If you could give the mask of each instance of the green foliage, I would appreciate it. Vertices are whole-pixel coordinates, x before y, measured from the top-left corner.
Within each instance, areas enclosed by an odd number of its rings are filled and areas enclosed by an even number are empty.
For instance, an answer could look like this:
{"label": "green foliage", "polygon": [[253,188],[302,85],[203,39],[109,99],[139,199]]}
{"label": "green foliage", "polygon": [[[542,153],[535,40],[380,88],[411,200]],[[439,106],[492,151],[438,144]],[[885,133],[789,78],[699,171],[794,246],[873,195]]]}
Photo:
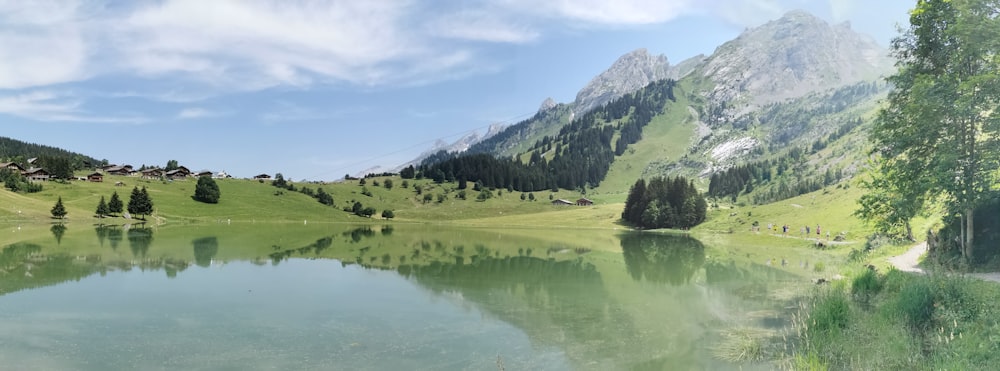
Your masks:
{"label": "green foliage", "polygon": [[102,218],[105,216],[110,214],[110,210],[108,205],[105,200],[105,196],[101,196],[100,200],[97,206],[95,213],[97,217]]}
{"label": "green foliage", "polygon": [[334,200],[331,194],[328,193],[321,187],[316,190],[315,199],[316,197],[317,201],[325,205],[334,206]]}
{"label": "green foliage", "polygon": [[897,297],[896,307],[905,318],[912,329],[917,330],[927,329],[931,322],[934,309],[934,294],[931,285],[924,280],[915,280],[908,283],[902,287]]}
{"label": "green foliage", "polygon": [[693,182],[681,176],[674,178],[659,177],[651,179],[648,184],[642,179],[637,180],[627,197],[622,219],[631,224],[640,228],[689,228],[697,225],[705,220],[707,211],[707,203],[704,198],[697,190]]}
{"label": "green foliage", "polygon": [[140,216],[141,219],[145,219],[146,215],[152,214],[153,210],[153,203],[149,196],[145,186],[141,190],[137,187],[134,187],[130,196],[127,209],[130,214]]}
{"label": "green foliage", "polygon": [[387,219],[391,219],[395,217],[394,213],[392,210],[386,209],[381,213],[381,217]]}
{"label": "green foliage", "polygon": [[479,193],[476,200],[481,202],[484,201],[493,197],[493,193],[490,191],[486,189],[482,189]]}
{"label": "green foliage", "polygon": [[168,160],[164,169],[164,171],[171,171],[179,168],[179,164],[177,160]]}
{"label": "green foliage", "polygon": [[391,179],[386,179],[383,183],[383,187],[389,190],[391,190],[393,187],[393,183]]}
{"label": "green foliage", "polygon": [[13,192],[35,193],[41,191],[43,187],[41,184],[28,181],[23,175],[16,171],[4,168],[5,169],[0,169],[0,179],[3,183],[5,188]]}
{"label": "green foliage", "polygon": [[850,303],[843,292],[837,289],[833,289],[820,296],[809,311],[809,318],[812,323],[808,330],[811,334],[838,331],[844,328],[848,325],[851,316]]}
{"label": "green foliage", "polygon": [[854,300],[867,305],[873,297],[881,291],[882,287],[882,283],[880,278],[876,272],[872,269],[865,269],[861,274],[854,278],[851,287],[851,293]]}
{"label": "green foliage", "polygon": [[198,179],[195,189],[195,192],[193,198],[198,201],[206,203],[214,204],[218,203],[221,195],[221,193],[217,184],[210,176],[203,176]]}
{"label": "green foliage", "polygon": [[403,180],[401,183],[401,187],[405,189],[408,188],[409,188],[409,182],[407,180]]}
{"label": "green foliage", "polygon": [[114,191],[108,203],[108,208],[109,214],[120,214],[123,210],[124,205],[121,200],[116,191]]}
{"label": "green foliage", "polygon": [[59,197],[56,203],[51,210],[51,215],[56,218],[62,219],[68,214],[63,204],[61,196]]}

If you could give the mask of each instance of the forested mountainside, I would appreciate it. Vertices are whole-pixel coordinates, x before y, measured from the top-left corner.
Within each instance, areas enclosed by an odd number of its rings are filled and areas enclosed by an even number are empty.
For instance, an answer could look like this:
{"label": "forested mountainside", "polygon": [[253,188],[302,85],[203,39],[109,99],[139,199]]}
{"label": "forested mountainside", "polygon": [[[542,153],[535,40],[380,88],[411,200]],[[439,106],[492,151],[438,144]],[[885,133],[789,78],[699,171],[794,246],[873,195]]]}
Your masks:
{"label": "forested mountainside", "polygon": [[101,160],[85,155],[60,148],[32,143],[30,143],[6,137],[0,137],[0,162],[14,162],[25,168],[31,167],[27,160],[35,158],[41,159],[56,158],[60,158],[69,159],[71,166],[75,169],[82,169],[100,164]]}
{"label": "forested mountainside", "polygon": [[[459,153],[434,155],[421,167],[429,177],[437,175],[481,183],[486,186],[528,190],[559,188],[578,189],[597,188],[598,192],[624,194],[636,178],[679,175],[696,176],[712,196],[733,198],[752,192],[747,201],[765,203],[812,191],[853,176],[864,161],[864,139],[873,111],[888,88],[879,79],[891,71],[891,62],[883,48],[844,25],[831,25],[805,12],[790,12],[782,18],[748,30],[707,57],[700,56],[684,62],[684,70],[671,70],[665,58],[645,57],[634,52],[620,58],[612,68],[618,71],[674,71],[679,80],[658,80],[641,89],[595,107],[591,112],[579,112],[577,102],[553,106],[469,148],[466,155],[476,155],[476,165],[488,168],[479,174],[466,168],[472,164]],[[615,74],[604,74],[594,80],[610,86]],[[519,172],[535,174],[526,182],[513,181]],[[639,64],[632,69],[622,63],[632,60]],[[621,75],[634,78],[642,72]],[[601,96],[592,90],[586,96]]]}

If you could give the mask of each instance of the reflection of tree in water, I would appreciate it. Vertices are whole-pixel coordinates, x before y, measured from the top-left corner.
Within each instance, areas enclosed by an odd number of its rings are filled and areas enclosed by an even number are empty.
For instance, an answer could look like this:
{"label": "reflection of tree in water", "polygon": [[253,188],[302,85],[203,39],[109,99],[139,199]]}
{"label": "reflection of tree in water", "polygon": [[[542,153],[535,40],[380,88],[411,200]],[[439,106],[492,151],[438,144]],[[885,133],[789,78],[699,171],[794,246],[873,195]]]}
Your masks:
{"label": "reflection of tree in water", "polygon": [[218,242],[217,237],[203,237],[192,241],[195,260],[195,264],[202,267],[209,267],[212,260],[218,251]]}
{"label": "reflection of tree in water", "polygon": [[624,339],[628,339],[638,332],[632,319],[616,300],[609,297],[600,274],[593,265],[580,259],[561,261],[523,256],[496,258],[484,253],[472,263],[458,264],[437,260],[426,265],[400,265],[397,272],[438,293],[457,292],[465,299],[475,303],[483,310],[525,331],[535,341],[548,345],[561,347],[575,354],[587,354],[587,359],[624,360],[630,352],[642,352],[642,349],[625,349]]}
{"label": "reflection of tree in water", "polygon": [[679,285],[688,283],[695,273],[704,263],[705,257],[703,244],[693,237],[642,233],[632,233],[621,236],[621,242],[626,268],[632,278],[636,280],[644,279],[652,282]]}
{"label": "reflection of tree in water", "polygon": [[350,231],[343,232],[343,235],[350,236],[353,242],[360,242],[363,238],[370,237],[374,237],[376,233],[370,226],[365,226],[363,227],[356,228]]}
{"label": "reflection of tree in water", "polygon": [[50,230],[54,236],[58,244],[56,245],[61,244],[61,240],[67,229],[67,228],[64,224],[58,223],[60,224],[54,224],[50,229]]}
{"label": "reflection of tree in water", "polygon": [[109,244],[113,251],[116,251],[118,246],[123,239],[123,232],[122,228],[111,226],[105,227]]}
{"label": "reflection of tree in water", "polygon": [[127,230],[127,236],[130,248],[134,256],[139,257],[145,257],[153,238],[153,229],[146,227],[133,227]]}
{"label": "reflection of tree in water", "polygon": [[52,285],[71,280],[77,280],[96,272],[100,269],[91,263],[95,261],[89,257],[82,263],[78,261],[75,256],[62,255],[56,256],[47,256],[40,254],[43,250],[41,246],[28,243],[16,243],[4,247],[0,254],[0,295],[28,289]]}
{"label": "reflection of tree in water", "polygon": [[108,229],[106,225],[100,224],[95,227],[95,231],[97,235],[99,242],[100,246],[103,247],[108,235]]}

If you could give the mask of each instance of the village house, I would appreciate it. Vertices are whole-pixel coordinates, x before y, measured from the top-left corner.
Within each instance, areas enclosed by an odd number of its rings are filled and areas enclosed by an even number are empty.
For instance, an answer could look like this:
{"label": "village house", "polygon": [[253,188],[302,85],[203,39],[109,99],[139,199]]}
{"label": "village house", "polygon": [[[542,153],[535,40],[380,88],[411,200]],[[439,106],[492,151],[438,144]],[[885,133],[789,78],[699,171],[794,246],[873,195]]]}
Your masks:
{"label": "village house", "polygon": [[0,169],[4,169],[4,168],[8,169],[22,173],[25,169],[16,163],[12,162],[7,162],[3,163],[0,163]]}
{"label": "village house", "polygon": [[573,203],[567,200],[563,199],[556,199],[556,200],[551,201],[552,205],[561,206],[568,206],[573,205]]}
{"label": "village house", "polygon": [[165,175],[168,179],[174,180],[183,179],[191,175],[190,169],[189,171],[185,166],[181,166],[177,168],[166,172]]}
{"label": "village house", "polygon": [[576,201],[576,205],[579,206],[591,206],[594,204],[593,201],[590,200],[586,198],[581,198]]}
{"label": "village house", "polygon": [[211,177],[213,176],[213,172],[209,170],[200,170],[200,171],[192,173],[192,176],[197,177],[201,177],[206,176]]}
{"label": "village house", "polygon": [[226,179],[231,178],[233,177],[224,171],[221,171],[213,176],[214,178],[219,179]]}
{"label": "village house", "polygon": [[270,180],[271,178],[271,176],[267,174],[260,174],[256,176],[252,179],[259,180]]}
{"label": "village house", "polygon": [[109,175],[114,175],[127,176],[133,174],[133,167],[130,165],[120,165],[122,166],[115,165],[108,166],[101,168]]}
{"label": "village house", "polygon": [[45,181],[50,179],[50,174],[45,170],[41,168],[30,168],[22,173],[28,180],[33,181]]}
{"label": "village house", "polygon": [[141,177],[147,179],[157,179],[161,178],[164,174],[163,170],[159,168],[148,168],[140,171]]}
{"label": "village house", "polygon": [[99,172],[95,172],[88,175],[87,174],[86,180],[92,182],[103,182],[103,176],[104,175]]}

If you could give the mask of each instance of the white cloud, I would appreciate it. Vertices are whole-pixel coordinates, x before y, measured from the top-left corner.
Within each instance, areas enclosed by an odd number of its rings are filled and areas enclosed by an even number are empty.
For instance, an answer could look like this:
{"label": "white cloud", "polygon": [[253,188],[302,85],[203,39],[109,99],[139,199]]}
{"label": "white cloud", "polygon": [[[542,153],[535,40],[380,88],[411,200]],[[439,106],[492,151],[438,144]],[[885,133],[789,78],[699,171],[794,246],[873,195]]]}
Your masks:
{"label": "white cloud", "polygon": [[181,119],[194,119],[214,117],[224,116],[228,114],[224,112],[208,110],[203,108],[195,107],[189,107],[181,110],[176,116],[176,118]]}
{"label": "white cloud", "polygon": [[83,122],[100,123],[137,123],[146,122],[145,118],[137,116],[113,116],[95,115],[81,109],[81,100],[71,95],[61,94],[50,91],[31,91],[22,93],[0,96],[0,113],[6,114],[39,121]]}
{"label": "white cloud", "polygon": [[85,79],[90,74],[86,71],[87,45],[84,39],[84,31],[76,14],[81,5],[76,1],[45,0],[26,2],[0,0],[0,89],[14,89],[60,83]]}
{"label": "white cloud", "polygon": [[561,18],[567,18],[572,21],[580,21],[611,25],[629,25],[662,23],[673,19],[690,11],[695,2],[691,0],[621,0],[617,1],[597,0],[554,0],[541,2],[528,0],[513,0],[522,3],[528,9],[533,9],[544,14],[551,14]]}
{"label": "white cloud", "polygon": [[499,43],[523,43],[533,41],[540,37],[540,32],[527,25],[512,19],[499,17],[496,11],[481,10],[465,10],[449,14],[445,14],[429,22],[428,29],[432,35],[448,38]]}

